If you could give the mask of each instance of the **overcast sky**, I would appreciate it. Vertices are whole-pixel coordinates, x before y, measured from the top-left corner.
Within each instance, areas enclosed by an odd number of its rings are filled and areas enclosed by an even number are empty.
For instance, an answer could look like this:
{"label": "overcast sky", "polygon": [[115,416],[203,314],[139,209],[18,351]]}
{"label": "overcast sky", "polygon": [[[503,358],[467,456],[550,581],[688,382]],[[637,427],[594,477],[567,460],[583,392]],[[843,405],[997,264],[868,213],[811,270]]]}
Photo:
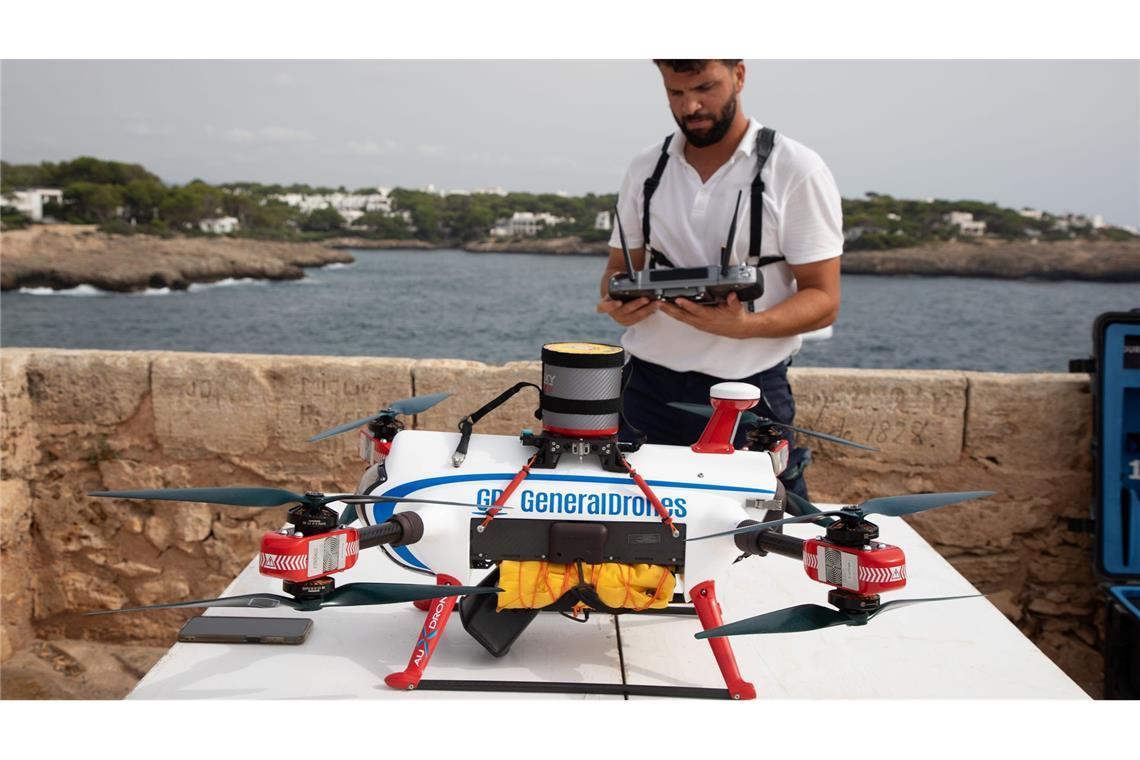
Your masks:
{"label": "overcast sky", "polygon": [[[349,186],[379,185],[457,189],[498,186],[514,191],[614,192],[632,153],[663,138],[673,127],[658,72],[646,61],[7,61],[0,70],[0,154],[10,163],[57,161],[87,155],[142,164],[168,182],[245,180]],[[1062,212],[1102,213],[1110,223],[1140,225],[1140,63],[1133,61],[747,61],[744,112],[817,150],[831,167],[845,198],[871,191],[911,198],[975,199]]]}

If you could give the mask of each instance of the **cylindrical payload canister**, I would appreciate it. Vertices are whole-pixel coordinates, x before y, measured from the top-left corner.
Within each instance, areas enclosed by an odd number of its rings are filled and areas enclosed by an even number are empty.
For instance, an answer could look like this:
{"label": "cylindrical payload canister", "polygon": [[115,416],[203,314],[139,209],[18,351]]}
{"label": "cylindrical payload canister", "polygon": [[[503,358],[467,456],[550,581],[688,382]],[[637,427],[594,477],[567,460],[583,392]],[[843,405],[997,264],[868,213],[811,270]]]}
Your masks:
{"label": "cylindrical payload canister", "polygon": [[542,352],[542,420],[545,430],[554,434],[573,437],[592,438],[616,435],[620,427],[621,383],[625,354],[620,346],[583,342],[545,343]]}

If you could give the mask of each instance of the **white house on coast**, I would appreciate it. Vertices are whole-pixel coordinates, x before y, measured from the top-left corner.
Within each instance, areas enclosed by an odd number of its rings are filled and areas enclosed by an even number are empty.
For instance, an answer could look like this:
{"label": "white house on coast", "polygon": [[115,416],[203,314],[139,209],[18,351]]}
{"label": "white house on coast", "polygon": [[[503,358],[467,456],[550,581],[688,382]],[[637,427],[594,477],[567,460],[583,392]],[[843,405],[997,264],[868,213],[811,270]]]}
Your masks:
{"label": "white house on coast", "polygon": [[240,224],[238,218],[231,216],[210,218],[199,221],[198,226],[201,231],[211,234],[232,234],[240,229]]}
{"label": "white house on coast", "polygon": [[949,225],[958,227],[960,234],[969,237],[979,237],[985,234],[986,224],[984,221],[975,221],[971,212],[965,212],[954,211],[948,213],[943,216],[943,221]]}
{"label": "white house on coast", "polygon": [[335,209],[342,217],[351,222],[367,213],[377,211],[390,214],[392,210],[390,195],[392,188],[378,186],[373,193],[346,193],[338,192],[323,194],[288,193],[275,195],[271,197],[307,214],[315,210],[329,208]]}
{"label": "white house on coast", "polygon": [[497,237],[508,237],[535,236],[543,227],[570,221],[570,219],[561,217],[545,212],[516,211],[509,219],[502,219],[497,221],[495,226],[489,231],[491,235]]}
{"label": "white house on coast", "polygon": [[43,209],[45,204],[53,202],[62,206],[63,200],[63,190],[54,188],[33,188],[16,190],[9,194],[4,195],[1,202],[3,206],[11,206],[32,221],[40,223],[43,219]]}

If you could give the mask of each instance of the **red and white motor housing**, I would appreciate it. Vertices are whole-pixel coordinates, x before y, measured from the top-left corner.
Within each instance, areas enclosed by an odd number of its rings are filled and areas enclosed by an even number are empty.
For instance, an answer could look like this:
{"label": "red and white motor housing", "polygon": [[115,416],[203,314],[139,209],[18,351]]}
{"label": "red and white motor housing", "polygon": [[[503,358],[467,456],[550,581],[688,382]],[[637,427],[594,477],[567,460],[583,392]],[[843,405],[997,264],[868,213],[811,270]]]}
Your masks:
{"label": "red and white motor housing", "polygon": [[307,581],[352,568],[358,558],[360,549],[358,531],[352,527],[306,537],[290,533],[275,532],[267,533],[262,537],[259,564],[260,574],[289,581]]}
{"label": "red and white motor housing", "polygon": [[391,451],[391,442],[374,436],[370,433],[367,425],[359,430],[359,445],[358,452],[360,457],[370,466],[384,460]]}
{"label": "red and white motor housing", "polygon": [[864,595],[871,595],[903,588],[906,584],[906,570],[904,553],[900,547],[874,542],[868,543],[869,548],[844,546],[820,539],[809,539],[804,542],[803,561],[805,571],[813,580]]}

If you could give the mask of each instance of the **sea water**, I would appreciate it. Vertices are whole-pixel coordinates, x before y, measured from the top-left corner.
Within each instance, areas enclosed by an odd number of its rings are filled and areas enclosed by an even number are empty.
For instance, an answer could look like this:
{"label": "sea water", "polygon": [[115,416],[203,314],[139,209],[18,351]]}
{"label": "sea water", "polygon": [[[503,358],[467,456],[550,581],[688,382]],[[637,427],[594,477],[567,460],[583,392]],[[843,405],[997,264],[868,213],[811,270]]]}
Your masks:
{"label": "sea water", "polygon": [[[152,290],[137,294],[108,294],[87,286],[56,292],[45,289],[5,293],[0,300],[0,341],[5,347],[20,346],[359,356],[463,358],[495,363],[538,359],[541,343],[559,340],[619,341],[622,328],[595,311],[604,259],[599,257],[391,250],[354,252],[355,264],[309,269],[304,280],[278,282],[235,280],[193,285],[188,291]],[[1092,321],[1100,312],[1140,307],[1140,286],[1129,284],[844,275],[842,312],[829,340],[808,342],[795,360],[798,365],[879,368],[954,369],[1012,372],[1064,372],[1069,359],[1090,354]]]}

